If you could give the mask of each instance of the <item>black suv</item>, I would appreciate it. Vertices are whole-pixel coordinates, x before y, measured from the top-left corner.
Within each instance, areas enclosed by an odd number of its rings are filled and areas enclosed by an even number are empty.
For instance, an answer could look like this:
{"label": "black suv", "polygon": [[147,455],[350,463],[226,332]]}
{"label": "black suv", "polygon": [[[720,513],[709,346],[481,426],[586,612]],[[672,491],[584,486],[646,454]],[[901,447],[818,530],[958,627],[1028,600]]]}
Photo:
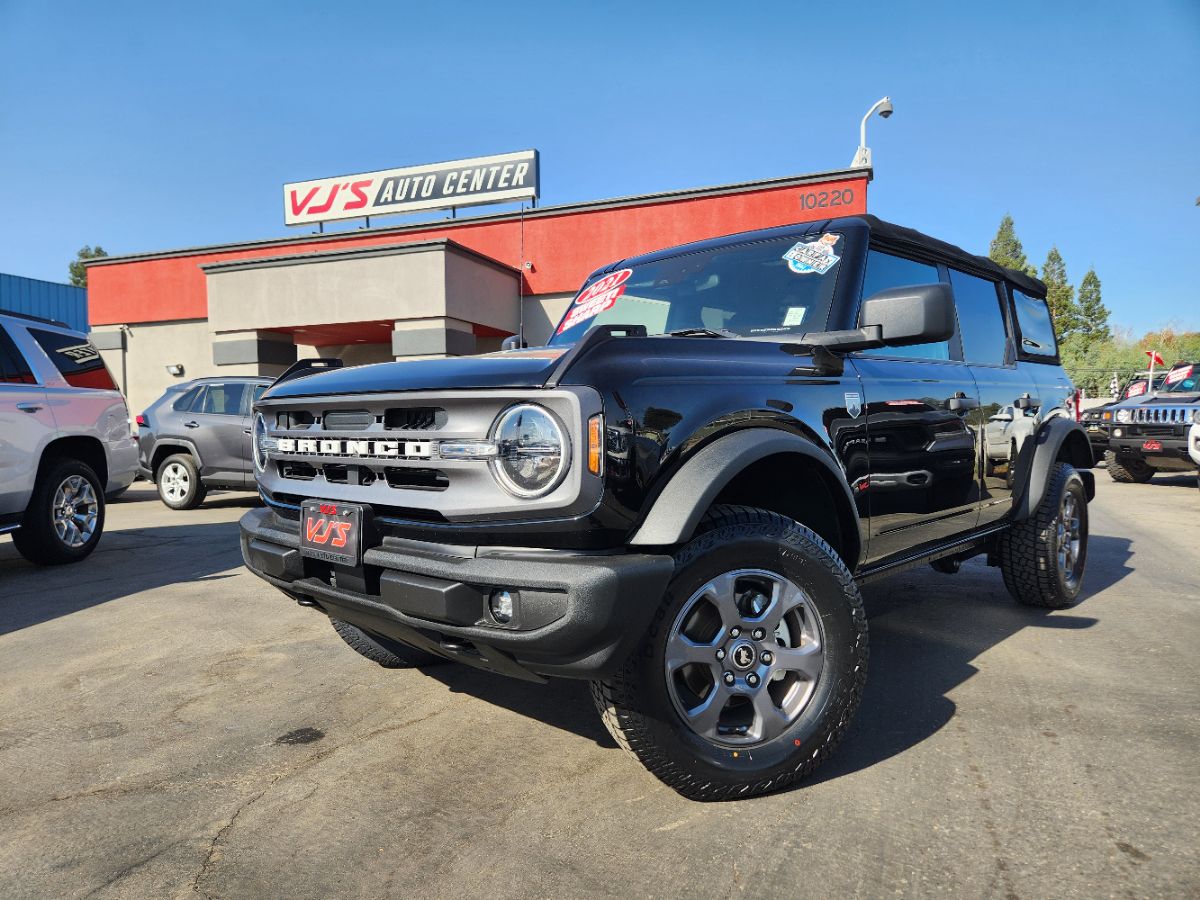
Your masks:
{"label": "black suv", "polygon": [[[866,677],[868,631],[858,585],[924,562],[951,573],[968,557],[985,554],[1020,603],[1061,609],[1076,600],[1084,569],[1093,481],[1087,435],[1066,411],[1073,389],[1060,366],[1042,283],[919,233],[864,215],[740,234],[656,252],[607,266],[589,277],[546,347],[471,358],[392,363],[306,374],[303,364],[280,379],[255,407],[255,462],[265,507],[242,517],[242,551],[248,568],[301,603],[324,612],[354,649],[388,666],[417,665],[446,658],[519,678],[573,677],[591,680],[596,707],[617,741],[666,784],[697,800],[743,797],[787,785],[828,757],[852,720]],[[986,451],[986,431],[1001,409],[1015,409],[1030,424],[995,453]]]}
{"label": "black suv", "polygon": [[139,433],[140,475],[156,483],[161,501],[172,509],[185,510],[197,507],[204,501],[208,490],[253,490],[255,486],[251,447],[251,407],[271,383],[269,378],[244,376],[203,378],[181,385],[174,385],[137,418]]}
{"label": "black suv", "polygon": [[1195,449],[1190,443],[1193,427],[1200,423],[1200,363],[1182,362],[1175,364],[1165,375],[1157,393],[1148,399],[1122,402],[1111,408],[1112,421],[1106,463],[1110,475],[1114,481],[1124,483],[1146,483],[1157,472],[1188,472],[1196,470]]}

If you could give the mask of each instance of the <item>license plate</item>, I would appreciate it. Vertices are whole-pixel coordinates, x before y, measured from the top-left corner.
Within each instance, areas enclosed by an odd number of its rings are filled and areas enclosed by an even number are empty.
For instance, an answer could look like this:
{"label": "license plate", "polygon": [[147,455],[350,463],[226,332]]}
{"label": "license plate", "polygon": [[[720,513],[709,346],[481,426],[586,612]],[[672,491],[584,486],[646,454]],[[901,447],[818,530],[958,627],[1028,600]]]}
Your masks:
{"label": "license plate", "polygon": [[1162,451],[1162,445],[1160,441],[1156,440],[1146,440],[1141,447],[1145,451]]}
{"label": "license plate", "polygon": [[300,548],[302,555],[334,563],[357,566],[361,557],[363,518],[363,508],[359,505],[317,500],[305,500],[302,505]]}

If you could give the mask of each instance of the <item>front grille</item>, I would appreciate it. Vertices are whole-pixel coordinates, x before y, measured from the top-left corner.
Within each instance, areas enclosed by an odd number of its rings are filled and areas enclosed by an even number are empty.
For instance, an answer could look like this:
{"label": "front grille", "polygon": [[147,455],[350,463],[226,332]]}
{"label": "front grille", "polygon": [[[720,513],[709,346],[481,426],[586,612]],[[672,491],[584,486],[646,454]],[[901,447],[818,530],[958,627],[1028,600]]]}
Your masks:
{"label": "front grille", "polygon": [[325,411],[322,417],[322,426],[325,431],[360,431],[368,429],[375,421],[375,416],[367,410],[338,410],[336,411]]}
{"label": "front grille", "polygon": [[388,430],[429,430],[441,427],[446,422],[446,415],[445,410],[437,407],[402,407],[386,409],[384,413],[384,427]]}
{"label": "front grille", "polygon": [[1129,429],[1130,435],[1157,437],[1168,437],[1185,434],[1184,430],[1182,426],[1167,425],[1137,425]]}
{"label": "front grille", "polygon": [[313,424],[315,420],[314,414],[308,411],[290,411],[279,413],[277,417],[277,428],[288,430],[307,428]]}
{"label": "front grille", "polygon": [[425,490],[445,490],[449,485],[449,480],[445,473],[439,470],[431,469],[388,467],[383,471],[387,482],[392,488],[403,488]]}
{"label": "front grille", "polygon": [[1132,411],[1131,422],[1137,424],[1164,424],[1175,425],[1190,424],[1193,413],[1198,407],[1194,406],[1144,406],[1136,408]]}

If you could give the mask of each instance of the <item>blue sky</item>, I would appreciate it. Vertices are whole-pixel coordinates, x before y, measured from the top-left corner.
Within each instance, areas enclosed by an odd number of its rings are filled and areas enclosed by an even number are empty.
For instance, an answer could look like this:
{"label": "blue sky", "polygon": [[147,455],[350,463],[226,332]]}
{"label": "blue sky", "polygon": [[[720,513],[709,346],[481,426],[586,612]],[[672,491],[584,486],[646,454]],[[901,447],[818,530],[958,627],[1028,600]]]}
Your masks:
{"label": "blue sky", "polygon": [[0,0],[0,170],[5,182],[0,271],[60,281],[79,246],[98,243],[114,254],[282,235],[282,182],[532,147],[541,150],[543,203],[552,204],[843,168],[854,154],[859,117],[879,95],[891,94],[897,113],[869,126],[877,173],[868,204],[879,215],[983,253],[1003,213],[1012,212],[1027,252],[1038,265],[1057,242],[1075,284],[1095,264],[1115,324],[1139,332],[1165,324],[1200,330],[1200,112],[1200,1],[966,3],[813,3],[265,3],[82,3]]}

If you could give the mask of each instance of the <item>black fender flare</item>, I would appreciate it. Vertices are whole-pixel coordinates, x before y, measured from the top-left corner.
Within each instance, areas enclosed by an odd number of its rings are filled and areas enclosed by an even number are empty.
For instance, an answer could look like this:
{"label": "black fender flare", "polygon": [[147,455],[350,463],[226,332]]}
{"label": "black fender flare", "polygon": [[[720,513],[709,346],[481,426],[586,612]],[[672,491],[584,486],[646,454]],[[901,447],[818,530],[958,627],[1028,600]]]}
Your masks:
{"label": "black fender flare", "polygon": [[[779,429],[757,427],[742,429],[719,438],[700,449],[680,466],[654,501],[651,509],[628,543],[632,546],[669,546],[688,540],[694,533],[703,515],[730,481],[753,463],[771,456],[789,453],[800,454],[820,464],[841,488],[847,511],[853,520],[856,544],[859,539],[859,521],[853,497],[845,475],[829,454],[812,441]],[[862,546],[855,546],[855,558],[844,560],[853,570]]]}
{"label": "black fender flare", "polygon": [[1013,519],[1017,521],[1028,518],[1040,503],[1044,495],[1051,468],[1067,445],[1067,459],[1078,469],[1083,480],[1088,501],[1094,500],[1095,492],[1094,473],[1090,471],[1092,457],[1087,433],[1079,423],[1063,416],[1055,416],[1044,422],[1033,439],[1033,453],[1028,455],[1017,480],[1018,487],[1014,492]]}

